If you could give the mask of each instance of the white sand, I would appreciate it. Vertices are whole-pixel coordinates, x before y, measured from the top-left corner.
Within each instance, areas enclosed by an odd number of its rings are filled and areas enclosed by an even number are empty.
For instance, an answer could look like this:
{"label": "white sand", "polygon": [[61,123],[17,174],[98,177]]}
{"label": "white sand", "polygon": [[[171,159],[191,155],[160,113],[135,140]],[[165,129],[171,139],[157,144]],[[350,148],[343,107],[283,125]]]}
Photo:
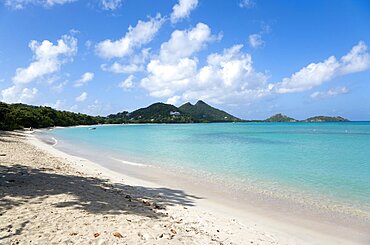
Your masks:
{"label": "white sand", "polygon": [[87,160],[65,154],[27,134],[21,133],[0,133],[0,244],[366,244],[362,237],[320,232],[267,217],[229,208],[223,204],[204,199],[199,199],[186,191],[162,186],[113,172]]}

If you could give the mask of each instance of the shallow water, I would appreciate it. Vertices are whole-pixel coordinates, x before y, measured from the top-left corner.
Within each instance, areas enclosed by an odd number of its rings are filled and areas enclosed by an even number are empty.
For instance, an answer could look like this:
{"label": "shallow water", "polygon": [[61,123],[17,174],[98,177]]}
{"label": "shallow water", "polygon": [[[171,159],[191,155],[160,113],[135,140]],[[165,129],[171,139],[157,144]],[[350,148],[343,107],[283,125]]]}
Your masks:
{"label": "shallow water", "polygon": [[70,148],[76,147],[113,160],[114,164],[121,165],[129,164],[145,168],[149,166],[179,174],[189,174],[196,175],[212,182],[224,183],[225,187],[233,188],[237,191],[253,190],[314,205],[328,207],[334,210],[370,217],[370,122],[347,122],[345,123],[229,123],[207,124],[165,124],[98,126],[96,130],[91,130],[87,127],[64,128],[47,131],[47,136],[53,137],[58,141],[58,145]]}

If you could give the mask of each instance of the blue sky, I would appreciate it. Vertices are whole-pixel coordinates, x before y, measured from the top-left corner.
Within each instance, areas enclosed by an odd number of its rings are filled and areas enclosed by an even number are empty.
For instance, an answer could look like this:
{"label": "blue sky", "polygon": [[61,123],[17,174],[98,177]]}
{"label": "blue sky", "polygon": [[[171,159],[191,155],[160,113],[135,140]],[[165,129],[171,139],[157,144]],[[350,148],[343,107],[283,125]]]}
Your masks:
{"label": "blue sky", "polygon": [[279,112],[301,119],[315,115],[339,115],[355,120],[370,120],[370,50],[370,1],[326,1],[192,0],[154,1],[144,0],[0,0],[0,100],[10,103],[20,102],[37,105],[47,105],[59,109],[101,115],[127,110],[132,110],[160,101],[180,105],[186,101],[195,102],[200,99],[245,119],[262,119]]}

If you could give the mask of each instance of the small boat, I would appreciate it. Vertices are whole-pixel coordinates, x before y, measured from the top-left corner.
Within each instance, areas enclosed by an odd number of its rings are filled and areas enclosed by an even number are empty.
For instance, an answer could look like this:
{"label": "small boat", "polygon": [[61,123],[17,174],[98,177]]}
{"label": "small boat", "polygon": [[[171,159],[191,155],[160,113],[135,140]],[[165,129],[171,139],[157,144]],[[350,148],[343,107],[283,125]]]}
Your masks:
{"label": "small boat", "polygon": [[96,130],[96,127],[92,127],[90,128],[88,129],[90,130]]}

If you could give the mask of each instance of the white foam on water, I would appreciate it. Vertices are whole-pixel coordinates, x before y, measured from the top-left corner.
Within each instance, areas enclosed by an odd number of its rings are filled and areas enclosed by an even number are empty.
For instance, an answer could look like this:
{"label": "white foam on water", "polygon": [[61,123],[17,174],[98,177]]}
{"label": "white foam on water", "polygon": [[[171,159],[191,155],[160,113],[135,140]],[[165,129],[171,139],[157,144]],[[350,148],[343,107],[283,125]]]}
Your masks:
{"label": "white foam on water", "polygon": [[140,163],[132,162],[120,159],[114,158],[115,157],[110,157],[110,159],[120,162],[124,164],[131,165],[131,166],[146,167],[151,167],[151,165],[144,164]]}
{"label": "white foam on water", "polygon": [[56,138],[52,137],[51,139],[55,141],[54,142],[53,146],[57,145],[58,142]]}

